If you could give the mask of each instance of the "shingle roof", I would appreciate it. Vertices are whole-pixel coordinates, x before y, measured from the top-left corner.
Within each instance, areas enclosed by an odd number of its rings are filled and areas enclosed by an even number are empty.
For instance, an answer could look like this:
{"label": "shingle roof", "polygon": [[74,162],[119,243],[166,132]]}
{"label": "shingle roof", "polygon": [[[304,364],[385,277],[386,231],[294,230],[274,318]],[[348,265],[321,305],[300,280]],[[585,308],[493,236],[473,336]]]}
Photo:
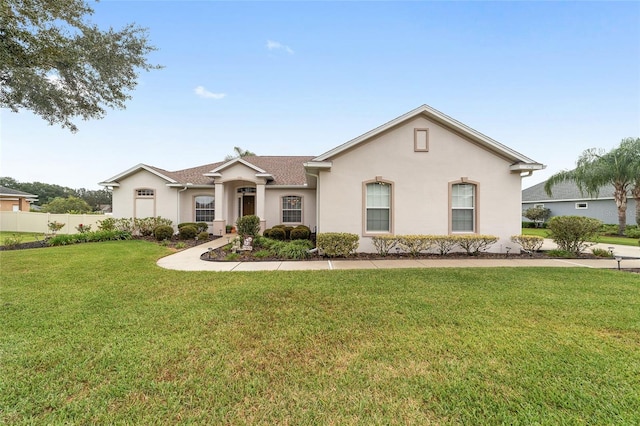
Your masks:
{"label": "shingle roof", "polygon": [[0,186],[0,195],[5,196],[17,196],[31,198],[36,198],[39,196],[32,194],[6,187]]}
{"label": "shingle roof", "polygon": [[[273,176],[273,181],[269,182],[269,185],[303,185],[307,182],[303,164],[313,158],[313,156],[248,156],[241,159],[265,171]],[[203,176],[227,162],[223,161],[176,171],[169,171],[151,166],[146,166],[182,184],[190,183],[196,185],[212,185],[214,181],[213,177]]]}
{"label": "shingle roof", "polygon": [[585,192],[583,195],[576,184],[570,181],[566,181],[555,185],[552,189],[552,194],[550,197],[544,190],[545,181],[522,191],[522,202],[530,203],[534,202],[572,200],[587,200],[609,198],[613,198],[614,188],[611,184],[600,188],[598,197],[591,197]]}

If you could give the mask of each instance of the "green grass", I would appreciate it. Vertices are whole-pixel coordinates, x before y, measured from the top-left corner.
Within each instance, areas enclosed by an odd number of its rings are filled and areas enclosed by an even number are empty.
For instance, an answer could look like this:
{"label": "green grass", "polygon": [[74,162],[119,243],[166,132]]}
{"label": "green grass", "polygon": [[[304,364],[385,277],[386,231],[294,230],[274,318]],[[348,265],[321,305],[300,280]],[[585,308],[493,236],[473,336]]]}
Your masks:
{"label": "green grass", "polygon": [[[610,236],[599,236],[596,242],[606,244],[612,244],[632,246],[638,246],[638,239],[624,237]],[[535,235],[547,238],[550,231],[546,229],[538,228],[523,228],[521,232],[525,235]]]}
{"label": "green grass", "polygon": [[226,273],[168,271],[155,266],[155,260],[170,250],[144,241],[98,243],[0,253],[0,424],[19,424],[403,424],[640,424],[640,279],[637,274],[582,268],[507,268]]}
{"label": "green grass", "polygon": [[30,242],[44,239],[44,234],[40,233],[15,232],[14,232],[0,231],[0,245],[5,245],[5,238],[17,236],[22,242]]}

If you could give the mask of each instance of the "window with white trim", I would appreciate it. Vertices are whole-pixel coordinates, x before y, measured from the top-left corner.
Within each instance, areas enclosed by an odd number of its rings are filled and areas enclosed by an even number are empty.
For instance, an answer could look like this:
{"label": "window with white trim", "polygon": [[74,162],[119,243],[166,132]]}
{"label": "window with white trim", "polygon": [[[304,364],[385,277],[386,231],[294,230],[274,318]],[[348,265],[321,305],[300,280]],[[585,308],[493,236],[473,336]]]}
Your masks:
{"label": "window with white trim", "polygon": [[451,228],[452,232],[475,232],[476,226],[475,220],[476,214],[475,208],[476,204],[476,185],[468,183],[461,183],[457,184],[453,184],[451,188],[451,204],[452,208],[451,217]]}
{"label": "window with white trim", "polygon": [[579,202],[575,204],[575,208],[578,209],[588,209],[588,203],[586,202]]}
{"label": "window with white trim", "polygon": [[213,196],[195,196],[195,222],[213,222],[215,217],[215,200]]}
{"label": "window with white trim", "polygon": [[302,223],[302,196],[282,196],[282,223]]}
{"label": "window with white trim", "polygon": [[379,181],[366,184],[365,232],[391,232],[391,203],[392,187],[390,183]]}

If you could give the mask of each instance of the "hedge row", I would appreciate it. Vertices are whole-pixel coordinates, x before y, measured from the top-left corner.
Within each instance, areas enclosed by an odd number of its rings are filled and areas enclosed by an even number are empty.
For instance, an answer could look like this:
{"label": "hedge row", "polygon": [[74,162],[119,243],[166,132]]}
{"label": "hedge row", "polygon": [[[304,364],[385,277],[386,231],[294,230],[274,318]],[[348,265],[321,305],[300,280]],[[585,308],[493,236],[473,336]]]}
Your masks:
{"label": "hedge row", "polygon": [[131,239],[131,232],[115,230],[108,231],[102,230],[100,231],[79,233],[77,234],[69,234],[57,235],[47,240],[47,244],[50,246],[57,246],[66,245],[89,242],[95,242],[119,240],[127,240]]}
{"label": "hedge row", "polygon": [[476,255],[481,251],[485,251],[492,245],[498,241],[497,237],[489,235],[381,235],[372,238],[372,242],[378,254],[385,257],[394,247],[412,255],[416,255],[421,252],[434,251],[441,255],[445,255],[457,248],[464,250],[468,255]]}

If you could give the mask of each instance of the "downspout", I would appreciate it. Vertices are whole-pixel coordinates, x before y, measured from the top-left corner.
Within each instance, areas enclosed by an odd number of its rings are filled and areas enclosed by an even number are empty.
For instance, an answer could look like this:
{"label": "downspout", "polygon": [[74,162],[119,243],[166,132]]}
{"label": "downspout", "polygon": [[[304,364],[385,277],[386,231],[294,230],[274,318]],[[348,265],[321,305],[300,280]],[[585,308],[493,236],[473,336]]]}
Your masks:
{"label": "downspout", "polygon": [[176,227],[179,222],[180,224],[180,193],[185,191],[189,188],[186,186],[184,186],[183,189],[177,191],[177,216],[176,218],[177,220]]}
{"label": "downspout", "polygon": [[315,174],[307,172],[308,175],[316,178],[316,227],[315,231],[317,236],[319,231],[320,217],[320,185],[319,174]]}

